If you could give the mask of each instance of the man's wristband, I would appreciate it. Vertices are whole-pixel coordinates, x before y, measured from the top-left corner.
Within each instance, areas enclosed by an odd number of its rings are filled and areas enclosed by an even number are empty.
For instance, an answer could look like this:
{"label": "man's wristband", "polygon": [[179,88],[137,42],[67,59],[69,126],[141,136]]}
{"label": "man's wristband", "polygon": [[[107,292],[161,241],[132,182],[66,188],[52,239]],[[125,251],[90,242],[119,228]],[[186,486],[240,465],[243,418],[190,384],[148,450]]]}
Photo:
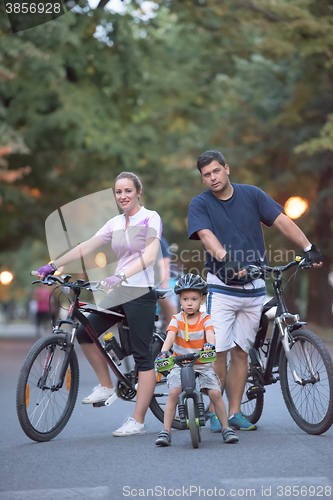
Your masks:
{"label": "man's wristband", "polygon": [[57,271],[58,269],[58,268],[57,264],[53,261],[48,264],[52,267],[53,271]]}
{"label": "man's wristband", "polygon": [[307,252],[311,250],[312,246],[312,244],[311,244],[302,250],[305,252]]}

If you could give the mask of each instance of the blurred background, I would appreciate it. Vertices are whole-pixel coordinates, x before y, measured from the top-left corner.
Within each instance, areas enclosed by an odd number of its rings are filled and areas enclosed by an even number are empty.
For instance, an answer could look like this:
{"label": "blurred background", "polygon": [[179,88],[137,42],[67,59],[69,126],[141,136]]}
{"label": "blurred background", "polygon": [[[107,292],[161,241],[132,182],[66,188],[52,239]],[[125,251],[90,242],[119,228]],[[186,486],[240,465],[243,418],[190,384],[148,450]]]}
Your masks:
{"label": "blurred background", "polygon": [[[114,176],[125,170],[136,172],[144,184],[144,206],[160,213],[164,226],[164,236],[172,247],[171,262],[175,269],[182,265],[181,252],[186,251],[188,271],[202,246],[187,239],[187,211],[190,200],[204,189],[195,163],[199,154],[208,149],[221,150],[231,168],[231,181],[257,185],[279,202],[323,254],[325,263],[321,269],[300,273],[288,292],[289,306],[327,335],[331,335],[333,290],[332,283],[333,245],[333,33],[332,0],[158,0],[154,2],[102,0],[91,3],[81,0],[72,12],[40,26],[13,34],[1,2],[0,12],[0,324],[29,323],[37,308],[29,272],[51,260],[46,243],[45,222],[50,214],[74,200],[113,187]],[[275,230],[264,228],[269,255],[296,249]],[[103,265],[103,254],[96,259]]]}

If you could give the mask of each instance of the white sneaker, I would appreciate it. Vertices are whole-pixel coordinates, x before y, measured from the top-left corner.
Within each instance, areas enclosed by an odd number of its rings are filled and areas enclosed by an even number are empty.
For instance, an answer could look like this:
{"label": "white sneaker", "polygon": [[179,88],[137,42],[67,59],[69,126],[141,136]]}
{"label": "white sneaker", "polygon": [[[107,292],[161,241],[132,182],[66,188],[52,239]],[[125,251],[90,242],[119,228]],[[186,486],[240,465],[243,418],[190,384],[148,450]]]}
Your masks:
{"label": "white sneaker", "polygon": [[131,417],[127,417],[120,428],[119,428],[113,432],[113,436],[121,437],[126,436],[137,435],[141,435],[146,433],[146,425],[144,424],[139,423],[134,419]]}
{"label": "white sneaker", "polygon": [[95,388],[94,386],[93,392],[87,397],[82,400],[83,405],[84,404],[90,404],[102,402],[106,401],[107,399],[115,393],[115,389],[113,388],[108,388],[104,387],[100,384],[98,384]]}

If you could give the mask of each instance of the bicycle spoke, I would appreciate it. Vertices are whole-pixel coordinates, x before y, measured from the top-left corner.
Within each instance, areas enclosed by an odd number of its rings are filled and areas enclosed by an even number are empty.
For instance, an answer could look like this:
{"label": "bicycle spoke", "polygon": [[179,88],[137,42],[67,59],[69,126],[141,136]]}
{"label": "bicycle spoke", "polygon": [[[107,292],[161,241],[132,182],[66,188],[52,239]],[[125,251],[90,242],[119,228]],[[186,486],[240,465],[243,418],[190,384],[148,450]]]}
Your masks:
{"label": "bicycle spoke", "polygon": [[56,388],[66,355],[66,351],[62,349],[64,336],[55,334],[40,340],[33,348],[28,355],[24,366],[20,374],[17,393],[17,409],[20,422],[25,433],[32,439],[39,441],[45,441],[51,439],[58,434],[67,422],[73,409],[76,399],[78,387],[78,379],[79,375],[77,359],[74,351],[68,369],[70,382],[67,389],[66,384],[67,372],[63,387]]}
{"label": "bicycle spoke", "polygon": [[281,387],[287,407],[296,423],[305,431],[314,434],[320,434],[326,431],[332,425],[333,419],[333,367],[331,359],[322,341],[311,332],[304,329],[299,329],[293,334],[294,340],[290,353],[292,357],[296,372],[298,376],[302,380],[302,384],[295,382],[290,367],[289,362],[284,352],[282,352],[280,360],[280,373]]}

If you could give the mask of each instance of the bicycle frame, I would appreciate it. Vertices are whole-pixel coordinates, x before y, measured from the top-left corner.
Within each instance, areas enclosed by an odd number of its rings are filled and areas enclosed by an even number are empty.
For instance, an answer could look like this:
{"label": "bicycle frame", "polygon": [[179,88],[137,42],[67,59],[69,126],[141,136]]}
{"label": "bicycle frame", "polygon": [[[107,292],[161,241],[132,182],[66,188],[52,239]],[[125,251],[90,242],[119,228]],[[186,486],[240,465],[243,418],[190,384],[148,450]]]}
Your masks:
{"label": "bicycle frame", "polygon": [[[263,314],[276,305],[277,307],[272,334],[267,353],[267,359],[266,366],[260,377],[262,385],[269,385],[279,380],[273,376],[273,369],[278,363],[280,352],[283,347],[295,382],[302,385],[316,381],[314,370],[310,363],[312,377],[308,380],[301,379],[297,373],[293,358],[290,349],[290,337],[289,333],[299,328],[307,322],[300,322],[298,314],[292,315],[288,310],[283,295],[281,281],[278,277],[273,283],[274,293],[275,297],[266,304],[264,306]],[[259,361],[256,355],[253,361],[254,353],[249,353],[254,364]],[[292,324],[287,324],[287,320],[291,320]],[[255,345],[253,349],[259,349]]]}
{"label": "bicycle frame", "polygon": [[[58,320],[56,325],[53,329],[54,333],[60,332],[66,334],[66,344],[68,348],[59,374],[59,381],[55,387],[60,389],[63,385],[68,365],[74,344],[77,329],[81,323],[85,328],[85,330],[109,366],[119,382],[123,383],[130,391],[136,391],[136,387],[129,378],[124,375],[112,358],[110,358],[102,346],[98,339],[98,335],[86,316],[81,311],[94,312],[101,315],[110,315],[119,318],[119,322],[125,318],[124,314],[114,311],[98,309],[95,305],[87,303],[80,303],[79,301],[80,289],[74,289],[75,295],[74,301],[71,305],[66,319]],[[71,332],[61,330],[61,326],[65,324],[71,325]],[[160,337],[161,343],[163,343],[164,339]],[[155,331],[154,335],[159,336]],[[105,404],[108,406],[108,399]]]}
{"label": "bicycle frame", "polygon": [[[175,363],[181,368],[181,383],[182,391],[178,398],[178,408],[179,416],[183,429],[187,429],[187,417],[185,404],[186,400],[190,398],[193,399],[198,415],[200,426],[204,426],[206,422],[205,415],[205,411],[202,394],[196,389],[195,374],[194,368],[193,366],[199,357],[199,354],[191,353],[190,354],[180,355],[174,358]],[[186,361],[186,365],[182,364]]]}

